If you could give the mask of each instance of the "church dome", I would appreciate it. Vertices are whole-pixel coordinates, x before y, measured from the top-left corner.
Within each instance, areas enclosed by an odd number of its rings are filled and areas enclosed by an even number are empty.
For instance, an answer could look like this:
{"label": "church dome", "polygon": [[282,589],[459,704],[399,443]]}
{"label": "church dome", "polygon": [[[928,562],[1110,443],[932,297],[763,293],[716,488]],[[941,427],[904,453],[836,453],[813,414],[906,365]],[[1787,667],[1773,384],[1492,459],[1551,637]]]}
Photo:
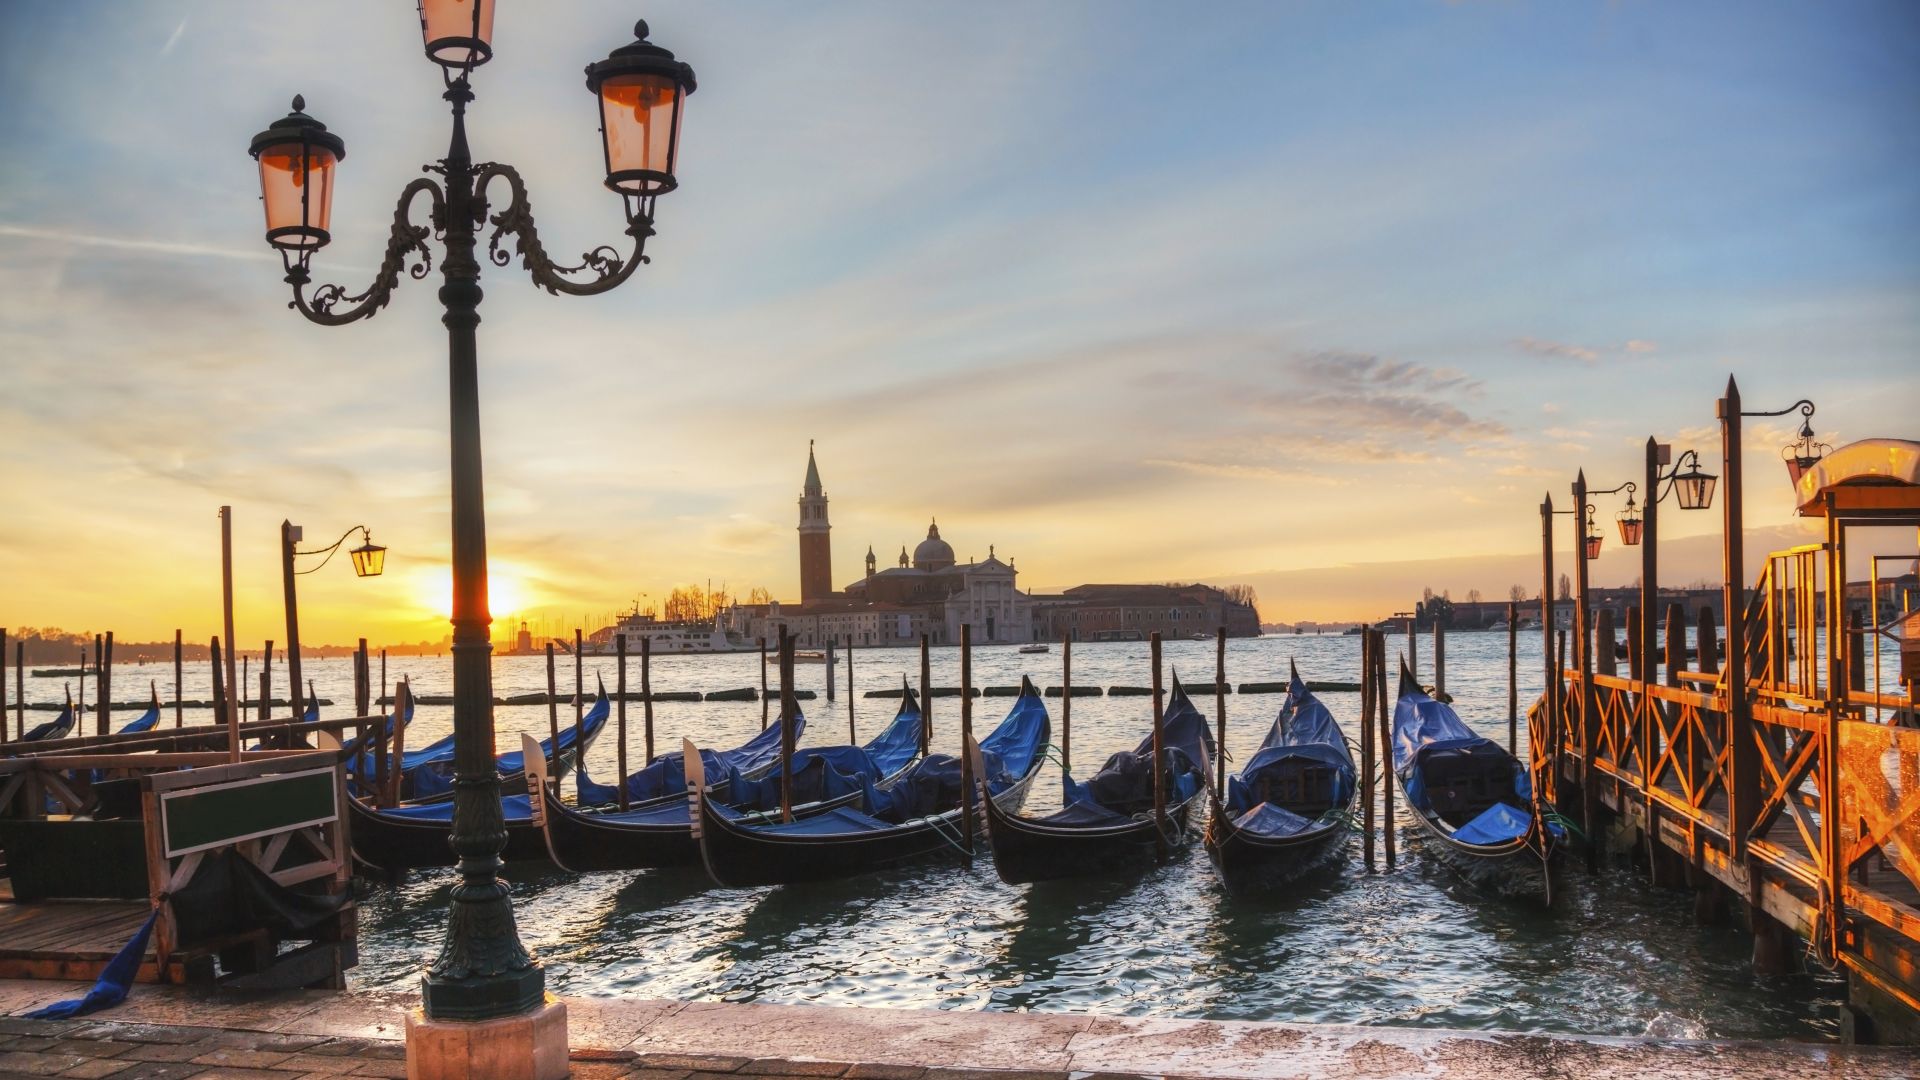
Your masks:
{"label": "church dome", "polygon": [[944,569],[954,565],[955,557],[952,547],[941,539],[936,524],[930,524],[927,537],[914,549],[913,562],[915,568],[928,571]]}

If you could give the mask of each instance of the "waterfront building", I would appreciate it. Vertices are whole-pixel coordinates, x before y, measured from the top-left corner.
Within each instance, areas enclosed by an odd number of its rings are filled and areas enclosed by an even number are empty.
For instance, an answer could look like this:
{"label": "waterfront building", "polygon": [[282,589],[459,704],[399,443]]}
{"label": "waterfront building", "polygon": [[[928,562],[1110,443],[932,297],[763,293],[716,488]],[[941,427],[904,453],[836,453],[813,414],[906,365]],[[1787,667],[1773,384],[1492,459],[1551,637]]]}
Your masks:
{"label": "waterfront building", "polygon": [[1143,640],[1156,632],[1166,639],[1213,637],[1222,625],[1231,637],[1258,637],[1261,631],[1257,611],[1252,605],[1236,602],[1222,590],[1202,584],[1179,585],[1087,584],[1065,590],[1063,594],[1033,598],[1036,636],[1044,640],[1064,638],[1083,641]]}

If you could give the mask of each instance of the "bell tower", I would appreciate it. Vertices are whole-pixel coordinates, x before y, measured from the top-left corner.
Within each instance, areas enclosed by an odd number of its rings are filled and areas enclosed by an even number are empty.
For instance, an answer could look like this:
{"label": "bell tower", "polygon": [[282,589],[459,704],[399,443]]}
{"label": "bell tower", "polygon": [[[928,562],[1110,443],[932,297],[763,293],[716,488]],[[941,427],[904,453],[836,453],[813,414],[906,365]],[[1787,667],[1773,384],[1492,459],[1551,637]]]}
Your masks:
{"label": "bell tower", "polygon": [[813,444],[810,439],[808,462],[803,491],[799,501],[799,544],[801,599],[802,603],[831,596],[833,592],[831,572],[830,531],[828,504],[814,457]]}

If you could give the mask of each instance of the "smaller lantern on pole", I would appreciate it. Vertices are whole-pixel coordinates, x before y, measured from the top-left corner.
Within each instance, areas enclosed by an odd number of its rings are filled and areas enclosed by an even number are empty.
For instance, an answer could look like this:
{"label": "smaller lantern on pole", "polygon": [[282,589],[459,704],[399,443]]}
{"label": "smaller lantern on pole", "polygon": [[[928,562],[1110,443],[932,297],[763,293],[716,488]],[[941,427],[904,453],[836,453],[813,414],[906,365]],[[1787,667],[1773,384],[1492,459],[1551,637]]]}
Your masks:
{"label": "smaller lantern on pole", "polygon": [[1594,518],[1594,509],[1590,504],[1587,508],[1585,546],[1585,556],[1588,561],[1596,560],[1600,555],[1603,543],[1603,535],[1597,528]]}
{"label": "smaller lantern on pole", "polygon": [[1829,444],[1817,442],[1810,421],[1811,411],[1810,407],[1803,414],[1803,422],[1797,434],[1796,440],[1782,448],[1782,455],[1792,484],[1797,485],[1802,475],[1816,465],[1832,448]]}
{"label": "smaller lantern on pole", "polygon": [[1637,546],[1641,543],[1644,521],[1636,505],[1634,497],[1630,494],[1625,508],[1617,514],[1617,522],[1623,544],[1627,546]]}

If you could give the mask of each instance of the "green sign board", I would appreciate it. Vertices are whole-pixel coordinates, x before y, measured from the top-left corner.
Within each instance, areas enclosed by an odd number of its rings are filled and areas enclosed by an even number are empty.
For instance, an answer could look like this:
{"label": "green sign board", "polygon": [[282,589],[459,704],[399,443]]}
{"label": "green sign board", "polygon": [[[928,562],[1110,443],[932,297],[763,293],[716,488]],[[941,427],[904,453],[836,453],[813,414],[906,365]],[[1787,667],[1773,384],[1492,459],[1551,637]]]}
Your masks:
{"label": "green sign board", "polygon": [[336,773],[332,768],[326,768],[247,779],[162,794],[161,813],[166,856],[172,857],[336,820],[338,816]]}

